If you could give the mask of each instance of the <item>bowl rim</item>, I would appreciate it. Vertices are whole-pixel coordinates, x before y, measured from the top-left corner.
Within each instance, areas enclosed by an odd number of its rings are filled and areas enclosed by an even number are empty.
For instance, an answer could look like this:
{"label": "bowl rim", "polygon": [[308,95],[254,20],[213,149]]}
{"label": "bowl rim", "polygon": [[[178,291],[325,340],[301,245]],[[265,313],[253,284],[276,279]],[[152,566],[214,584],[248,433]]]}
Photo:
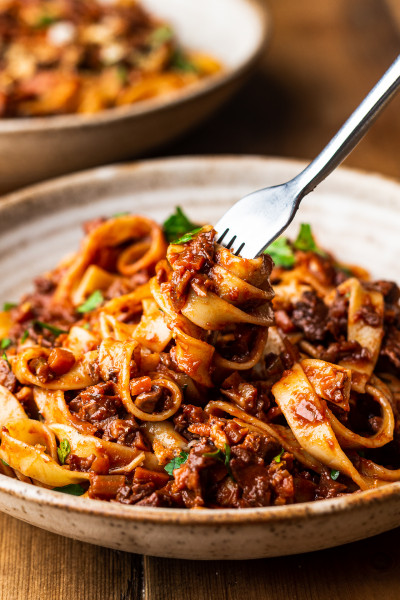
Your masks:
{"label": "bowl rim", "polygon": [[353,493],[346,496],[288,505],[236,509],[232,508],[222,509],[203,508],[198,509],[133,506],[74,496],[35,486],[0,474],[0,492],[12,498],[24,501],[42,508],[46,506],[53,509],[65,510],[84,516],[112,519],[134,523],[138,522],[154,524],[205,525],[240,525],[244,526],[256,523],[273,525],[278,523],[302,521],[306,519],[318,518],[354,512],[372,505],[380,506],[385,504],[387,500],[396,496],[400,498],[400,482],[389,483],[378,488]]}
{"label": "bowl rim", "polygon": [[241,77],[255,65],[268,41],[271,33],[271,20],[270,13],[266,5],[258,0],[240,0],[243,4],[248,6],[258,17],[261,28],[258,43],[247,57],[238,66],[224,69],[220,72],[205,78],[188,87],[183,89],[168,97],[157,97],[122,106],[105,109],[93,114],[64,114],[51,116],[12,118],[0,119],[0,134],[16,134],[82,128],[91,128],[120,121],[126,119],[146,116],[166,110],[205,96],[220,88],[228,85]]}
{"label": "bowl rim", "polygon": [[[384,505],[389,498],[400,497],[400,481],[386,484],[380,487],[335,498],[282,506],[276,506],[236,509],[214,509],[206,508],[198,510],[171,508],[132,506],[72,496],[19,481],[0,474],[0,493],[41,507],[46,506],[97,518],[109,518],[129,522],[139,522],[155,524],[206,525],[239,525],[243,526],[253,523],[273,524],[287,522],[295,522],[337,514],[356,511],[371,504]],[[116,179],[129,173],[162,167],[169,169],[177,165],[200,166],[212,161],[221,165],[244,161],[260,161],[266,164],[285,164],[301,169],[307,164],[302,160],[252,155],[204,155],[199,156],[152,159],[96,168],[65,176],[46,182],[42,182],[4,196],[0,202],[0,218],[1,213],[26,202],[42,193],[46,195],[72,186],[89,184],[97,179]],[[387,183],[395,187],[400,195],[400,180],[379,174],[347,167],[340,167],[339,172],[365,180],[366,176],[373,178],[378,183]]]}

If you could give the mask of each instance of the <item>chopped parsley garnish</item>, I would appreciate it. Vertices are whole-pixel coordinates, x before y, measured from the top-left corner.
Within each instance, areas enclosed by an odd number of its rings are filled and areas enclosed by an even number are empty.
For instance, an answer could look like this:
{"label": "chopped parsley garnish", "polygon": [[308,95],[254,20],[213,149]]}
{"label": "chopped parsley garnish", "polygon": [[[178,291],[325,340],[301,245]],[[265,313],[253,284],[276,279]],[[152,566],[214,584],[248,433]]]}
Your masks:
{"label": "chopped parsley garnish", "polygon": [[[126,67],[122,65],[118,65],[116,70],[118,78],[119,78],[120,82],[124,85],[128,82],[129,71]],[[130,213],[117,213],[114,217],[118,216],[122,216]]]}
{"label": "chopped parsley garnish", "polygon": [[226,442],[224,445],[224,452],[218,449],[214,452],[208,453],[204,453],[203,456],[209,458],[213,458],[222,462],[223,462],[228,471],[229,475],[233,478],[230,467],[231,449],[229,445]]}
{"label": "chopped parsley garnish", "polygon": [[59,20],[55,17],[50,15],[43,14],[38,20],[35,25],[37,29],[46,28],[53,24]]}
{"label": "chopped parsley garnish", "polygon": [[95,290],[97,291],[93,292],[85,302],[77,308],[77,312],[81,313],[85,313],[90,312],[94,310],[100,306],[104,301],[104,296],[100,290]]}
{"label": "chopped parsley garnish", "polygon": [[229,469],[229,463],[231,456],[231,449],[229,445],[225,443],[224,447],[225,449],[225,460],[224,462],[226,467]]}
{"label": "chopped parsley garnish", "polygon": [[181,71],[188,72],[197,73],[198,71],[196,66],[187,56],[182,50],[178,49],[172,55],[170,64],[171,68]]}
{"label": "chopped parsley garnish", "polygon": [[315,252],[322,256],[327,256],[325,252],[318,248],[318,247],[313,236],[310,224],[301,223],[299,234],[293,244],[291,244],[288,238],[283,236],[274,241],[264,252],[270,255],[276,266],[287,268],[293,267],[295,263],[295,250],[308,251]]}
{"label": "chopped parsley garnish", "polygon": [[308,251],[314,252],[320,255],[325,257],[327,256],[326,252],[325,252],[318,247],[313,236],[312,230],[310,224],[302,223],[300,227],[299,233],[293,245],[295,249],[307,252]]}
{"label": "chopped parsley garnish", "polygon": [[294,247],[299,250],[306,251],[315,251],[319,250],[316,244],[312,233],[310,224],[302,223],[300,227],[299,233],[294,243]]}
{"label": "chopped parsley garnish", "polygon": [[170,462],[166,464],[164,468],[167,473],[171,476],[173,475],[173,471],[176,469],[180,468],[187,460],[189,455],[190,454],[184,451],[180,451],[182,452],[178,456],[174,457]]}
{"label": "chopped parsley garnish", "polygon": [[9,302],[5,302],[3,305],[3,311],[9,311],[17,306],[17,304],[15,303]]}
{"label": "chopped parsley garnish", "polygon": [[175,211],[171,216],[167,218],[163,225],[163,231],[169,243],[176,239],[191,231],[197,227],[197,225],[189,220],[180,207],[178,206]]}
{"label": "chopped parsley garnish", "polygon": [[20,343],[22,344],[28,339],[29,335],[29,331],[27,330],[25,330],[21,338]]}
{"label": "chopped parsley garnish", "polygon": [[3,338],[0,343],[0,348],[4,350],[8,348],[11,344],[12,343],[10,339],[8,338]]}
{"label": "chopped parsley garnish", "polygon": [[70,453],[71,452],[71,448],[68,440],[67,439],[63,439],[62,441],[61,439],[60,445],[57,449],[57,452],[59,460],[62,465],[64,465],[66,459]]}
{"label": "chopped parsley garnish", "polygon": [[52,325],[36,320],[33,324],[38,327],[44,330],[46,330],[52,333],[56,336],[58,336],[64,333],[68,333],[68,331],[64,330]]}
{"label": "chopped parsley garnish", "polygon": [[56,491],[76,496],[80,496],[84,494],[85,490],[78,484],[69,484],[69,485],[58,487],[53,488],[53,491]]}
{"label": "chopped parsley garnish", "polygon": [[339,271],[346,275],[349,278],[353,276],[353,273],[350,268],[347,267],[339,263],[334,263],[334,267]]}
{"label": "chopped parsley garnish", "polygon": [[90,329],[90,323],[85,323],[83,326],[84,329],[89,331]]}
{"label": "chopped parsley garnish", "polygon": [[171,40],[173,36],[173,32],[171,28],[167,24],[159,27],[152,32],[150,36],[150,42],[155,46],[159,46]]}
{"label": "chopped parsley garnish", "polygon": [[332,480],[336,481],[338,478],[340,474],[340,471],[336,470],[331,470],[330,476]]}
{"label": "chopped parsley garnish", "polygon": [[6,467],[10,467],[10,466],[7,462],[2,459],[0,459],[3,465],[8,466]]}
{"label": "chopped parsley garnish", "polygon": [[117,218],[129,215],[130,213],[126,211],[124,212],[119,212],[112,215],[112,218]]}
{"label": "chopped parsley garnish", "polygon": [[285,451],[285,450],[283,447],[281,451],[277,456],[275,456],[273,460],[277,463],[280,463],[283,455]]}
{"label": "chopped parsley garnish", "polygon": [[5,351],[4,350],[1,356],[2,359],[6,361],[9,368],[11,369],[11,366],[8,359],[7,355]]}
{"label": "chopped parsley garnish", "polygon": [[280,267],[290,268],[294,266],[295,262],[295,258],[293,250],[289,242],[288,238],[284,237],[280,237],[271,244],[264,252],[270,255],[276,266],[282,266]]}
{"label": "chopped parsley garnish", "polygon": [[176,245],[187,243],[193,240],[196,235],[197,234],[201,231],[202,227],[199,227],[189,232],[184,234],[183,236],[178,239],[173,241],[172,244],[178,244]]}
{"label": "chopped parsley garnish", "polygon": [[225,456],[223,452],[219,449],[216,450],[216,451],[208,453],[204,453],[203,456],[209,458],[214,458],[220,460],[225,460]]}

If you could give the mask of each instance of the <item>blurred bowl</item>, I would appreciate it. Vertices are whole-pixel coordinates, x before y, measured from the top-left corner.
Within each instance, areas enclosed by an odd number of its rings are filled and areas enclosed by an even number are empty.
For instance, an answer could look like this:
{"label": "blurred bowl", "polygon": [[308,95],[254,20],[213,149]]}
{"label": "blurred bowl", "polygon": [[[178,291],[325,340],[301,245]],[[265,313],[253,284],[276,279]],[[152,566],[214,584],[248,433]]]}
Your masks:
{"label": "blurred bowl", "polygon": [[181,43],[191,49],[208,53],[220,61],[225,67],[221,72],[177,93],[173,96],[144,101],[132,105],[109,109],[93,115],[66,115],[34,118],[0,119],[0,193],[63,174],[140,155],[177,137],[206,118],[236,91],[243,82],[260,53],[269,33],[269,21],[267,13],[256,0],[204,0],[200,2],[185,0],[142,0],[142,4],[153,14],[171,23]]}

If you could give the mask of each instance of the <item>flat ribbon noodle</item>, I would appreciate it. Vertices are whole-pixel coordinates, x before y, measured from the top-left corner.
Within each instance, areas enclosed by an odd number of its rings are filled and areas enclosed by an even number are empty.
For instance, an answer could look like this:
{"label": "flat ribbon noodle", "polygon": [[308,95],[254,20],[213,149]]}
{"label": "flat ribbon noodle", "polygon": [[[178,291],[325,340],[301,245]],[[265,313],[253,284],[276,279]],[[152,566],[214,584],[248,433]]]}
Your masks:
{"label": "flat ribbon noodle", "polygon": [[110,464],[110,474],[130,472],[144,461],[145,453],[136,449],[89,435],[83,435],[78,432],[72,427],[57,423],[53,423],[48,426],[52,430],[59,440],[67,439],[70,445],[71,452],[77,456],[86,458],[92,455],[101,457],[104,453],[109,458]]}
{"label": "flat ribbon noodle", "polygon": [[[53,457],[47,453],[52,451],[52,446],[49,447],[49,438],[54,435],[46,426],[37,421],[32,421],[28,419],[12,421],[7,422],[7,429],[3,429],[1,435],[0,458],[17,471],[30,478],[50,487],[63,487],[70,484],[83,482],[89,479],[89,473],[71,471],[66,467],[59,465],[53,452]],[[42,435],[40,435],[40,425],[42,429]]]}
{"label": "flat ribbon noodle", "polygon": [[381,409],[382,422],[378,431],[370,437],[360,436],[344,426],[332,413],[329,409],[327,409],[332,428],[336,435],[340,443],[343,447],[356,449],[367,448],[376,448],[381,447],[393,440],[393,436],[395,421],[391,404],[387,397],[377,388],[369,384],[367,384],[365,389],[366,393],[373,397],[380,405]]}
{"label": "flat ribbon noodle", "polygon": [[227,413],[238,419],[243,423],[252,428],[264,434],[267,434],[277,440],[282,446],[286,450],[293,453],[296,458],[307,467],[317,472],[323,471],[323,464],[314,458],[312,454],[305,451],[291,433],[289,429],[282,426],[268,424],[253,416],[247,413],[238,407],[224,401],[210,401],[204,410],[208,413],[213,414],[217,411],[222,411]]}
{"label": "flat ribbon noodle", "polygon": [[175,311],[171,301],[167,294],[162,293],[160,285],[155,277],[150,282],[152,294],[159,307],[163,312],[165,321],[171,331],[176,343],[175,352],[176,360],[179,368],[199,383],[209,387],[213,386],[210,376],[210,370],[215,350],[211,345],[200,339],[202,332],[200,328],[193,324],[185,317]]}
{"label": "flat ribbon noodle", "polygon": [[120,342],[111,339],[103,340],[100,348],[99,357],[100,371],[104,380],[108,380],[110,373],[115,371],[118,375],[117,389],[120,397],[127,411],[143,421],[162,421],[167,419],[174,415],[179,408],[182,401],[182,394],[180,388],[173,382],[165,378],[158,376],[153,380],[153,384],[165,389],[171,394],[172,401],[170,407],[158,413],[146,413],[139,408],[132,399],[130,391],[130,367],[133,353],[138,343],[134,341]]}
{"label": "flat ribbon noodle", "polygon": [[332,403],[346,411],[350,411],[349,402],[351,387],[351,370],[344,367],[320,360],[312,359],[302,359],[300,363],[308,379],[311,383],[317,395],[322,398]]}
{"label": "flat ribbon noodle", "polygon": [[97,428],[94,424],[82,420],[70,411],[65,401],[64,392],[60,390],[46,390],[37,387],[33,389],[34,400],[39,411],[46,421],[50,423],[57,423],[73,427],[81,433],[87,435],[92,435],[96,433]]}
{"label": "flat ribbon noodle", "polygon": [[[357,392],[364,393],[366,384],[370,379],[374,370],[379,354],[382,340],[384,335],[383,328],[384,300],[382,293],[364,290],[359,280],[353,278],[344,282],[337,290],[343,293],[350,293],[348,317],[348,340],[357,342],[369,351],[371,359],[356,362],[352,361],[341,361],[341,365],[351,369],[353,371],[352,386]],[[362,319],[359,312],[362,307],[368,300],[371,303],[376,313],[380,318],[380,325],[376,327],[371,326]]]}
{"label": "flat ribbon noodle", "polygon": [[8,421],[12,419],[29,419],[25,411],[15,396],[4,386],[0,385],[0,428]]}
{"label": "flat ribbon noodle", "polygon": [[27,384],[51,390],[73,390],[82,389],[98,383],[98,378],[95,374],[92,367],[93,363],[97,360],[98,352],[94,351],[88,352],[77,360],[76,364],[66,374],[61,376],[56,379],[44,383],[29,369],[29,362],[34,359],[43,357],[47,359],[50,353],[48,349],[38,346],[32,346],[21,351],[12,365],[14,374],[21,383],[27,385]]}
{"label": "flat ribbon noodle", "polygon": [[108,220],[97,227],[85,237],[81,249],[57,287],[54,296],[55,303],[72,302],[76,307],[78,298],[74,298],[74,293],[78,287],[88,267],[95,263],[97,252],[102,248],[115,247],[131,239],[138,239],[150,236],[151,243],[150,247],[141,258],[130,264],[130,256],[126,251],[120,255],[117,266],[121,275],[131,275],[141,270],[152,266],[165,255],[166,246],[161,227],[153,221],[145,217],[132,215],[125,215]]}
{"label": "flat ribbon noodle", "polygon": [[292,431],[302,448],[324,464],[347,475],[362,489],[366,489],[372,486],[357,471],[340,446],[329,421],[327,410],[318,397],[306,376],[300,364],[296,363],[291,370],[285,372],[282,378],[272,387],[272,392]]}
{"label": "flat ribbon noodle", "polygon": [[175,456],[178,456],[183,450],[188,451],[188,443],[186,439],[182,437],[179,433],[175,431],[173,424],[169,421],[155,422],[148,422],[142,423],[141,428],[146,434],[146,436],[152,444],[153,450],[158,460],[159,464],[164,464],[170,460]]}

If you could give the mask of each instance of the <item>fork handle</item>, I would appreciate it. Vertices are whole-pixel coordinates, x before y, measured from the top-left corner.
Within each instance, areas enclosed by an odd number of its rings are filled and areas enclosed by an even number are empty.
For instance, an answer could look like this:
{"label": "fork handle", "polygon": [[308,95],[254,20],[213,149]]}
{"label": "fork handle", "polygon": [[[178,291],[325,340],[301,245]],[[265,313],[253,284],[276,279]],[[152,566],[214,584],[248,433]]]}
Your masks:
{"label": "fork handle", "polygon": [[298,202],[310,192],[334,170],[348,155],[358,143],[368,130],[375,119],[394,96],[400,87],[400,54],[382,77],[323,150],[292,182],[298,190]]}

